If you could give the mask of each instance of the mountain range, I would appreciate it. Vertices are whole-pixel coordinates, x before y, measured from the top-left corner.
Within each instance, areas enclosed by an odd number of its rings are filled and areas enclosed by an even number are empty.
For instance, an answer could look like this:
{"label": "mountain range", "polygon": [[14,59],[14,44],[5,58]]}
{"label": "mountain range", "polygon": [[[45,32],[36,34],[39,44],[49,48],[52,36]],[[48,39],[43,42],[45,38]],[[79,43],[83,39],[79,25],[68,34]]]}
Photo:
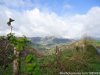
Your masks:
{"label": "mountain range", "polygon": [[48,36],[44,37],[29,37],[29,38],[33,44],[33,47],[40,50],[45,50],[45,48],[48,49],[56,46],[57,45],[66,44],[73,41],[73,39],[61,38],[51,36]]}

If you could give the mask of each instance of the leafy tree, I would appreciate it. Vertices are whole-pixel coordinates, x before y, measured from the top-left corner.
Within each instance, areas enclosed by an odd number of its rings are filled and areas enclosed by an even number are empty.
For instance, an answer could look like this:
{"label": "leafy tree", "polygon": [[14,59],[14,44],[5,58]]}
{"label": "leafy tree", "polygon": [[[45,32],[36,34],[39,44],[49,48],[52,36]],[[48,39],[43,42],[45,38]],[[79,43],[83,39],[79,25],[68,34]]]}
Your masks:
{"label": "leafy tree", "polygon": [[27,44],[27,42],[29,42],[27,38],[25,36],[23,37],[19,37],[19,38],[14,36],[14,34],[10,33],[7,35],[7,38],[9,41],[14,47],[14,58],[15,58],[13,62],[13,67],[14,75],[19,75],[20,73],[20,54],[21,52]]}
{"label": "leafy tree", "polygon": [[4,37],[5,36],[1,36],[0,39],[0,66],[4,68],[5,70],[8,65],[9,64],[13,62],[13,67],[14,75],[19,75],[20,71],[20,58],[21,58],[20,54],[22,51],[23,49],[24,51],[25,45],[26,47],[29,41],[25,36],[23,37],[18,37],[14,36],[14,34],[13,33],[9,33],[8,35]]}
{"label": "leafy tree", "polygon": [[25,36],[23,37],[17,37],[13,34],[15,33],[12,33],[12,28],[13,28],[11,24],[13,21],[16,21],[10,18],[9,19],[8,23],[7,21],[8,26],[12,27],[11,28],[11,32],[7,35],[7,40],[9,40],[9,41],[14,48],[13,47],[14,51],[14,55],[13,66],[13,71],[14,75],[19,75],[20,73],[20,54],[21,52],[27,44],[27,42],[29,42],[27,38]]}

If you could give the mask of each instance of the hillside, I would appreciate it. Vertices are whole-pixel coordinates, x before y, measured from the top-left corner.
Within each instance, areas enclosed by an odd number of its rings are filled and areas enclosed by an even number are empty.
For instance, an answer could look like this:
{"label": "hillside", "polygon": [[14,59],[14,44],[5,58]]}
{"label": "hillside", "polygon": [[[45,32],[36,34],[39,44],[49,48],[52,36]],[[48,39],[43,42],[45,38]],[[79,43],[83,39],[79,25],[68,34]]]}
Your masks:
{"label": "hillside", "polygon": [[73,39],[60,38],[49,36],[45,37],[30,37],[29,40],[30,38],[32,42],[38,44],[54,44],[65,43],[73,41],[71,40]]}
{"label": "hillside", "polygon": [[[48,69],[53,70],[51,69],[55,70],[52,72],[56,74],[54,75],[57,75],[57,72],[59,75],[59,72],[99,72],[100,70],[100,64],[99,66],[100,62],[100,58],[97,52],[97,50],[91,42],[90,40],[79,40],[79,41],[71,43],[72,44],[66,45],[62,45],[55,48],[53,54],[49,55],[50,56],[46,57],[45,61],[49,59],[49,62],[47,61],[49,65]],[[52,58],[54,57],[57,59]],[[91,75],[90,73],[89,75]],[[53,63],[55,64],[52,64]]]}
{"label": "hillside", "polygon": [[60,38],[49,36],[45,37],[32,37],[28,38],[32,41],[33,45],[32,46],[37,49],[40,50],[49,50],[57,45],[66,44],[71,42],[75,40],[72,39]]}
{"label": "hillside", "polygon": [[[20,63],[21,68],[20,69],[21,75],[27,75],[28,73],[31,74],[29,73],[36,75],[59,75],[61,71],[62,72],[99,72],[100,70],[100,56],[98,55],[96,47],[94,45],[91,40],[84,40],[83,39],[73,42],[71,42],[67,44],[65,43],[66,44],[61,44],[57,46],[52,48],[46,52],[43,52],[39,50],[34,49],[34,48],[29,46],[25,47],[23,51],[21,53],[21,65]],[[0,73],[4,74],[2,75],[6,75],[7,72],[9,74],[7,75],[12,75],[13,68],[12,67],[12,62],[10,62],[9,64],[8,62],[8,67],[5,68],[7,69],[2,69],[4,68],[0,67]],[[0,50],[1,50],[3,44],[0,44],[1,45]],[[3,42],[1,41],[1,43],[5,43]],[[4,60],[0,60],[1,62]],[[48,52],[53,51],[50,53]],[[9,60],[9,58],[6,59]],[[91,75],[90,73],[89,75]]]}

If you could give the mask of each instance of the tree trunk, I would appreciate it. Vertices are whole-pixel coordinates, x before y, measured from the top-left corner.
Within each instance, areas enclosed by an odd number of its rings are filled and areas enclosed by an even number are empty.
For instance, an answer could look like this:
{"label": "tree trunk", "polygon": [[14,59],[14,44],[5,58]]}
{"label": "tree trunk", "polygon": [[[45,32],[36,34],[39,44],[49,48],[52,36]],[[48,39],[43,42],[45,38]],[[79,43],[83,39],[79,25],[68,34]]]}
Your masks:
{"label": "tree trunk", "polygon": [[20,53],[16,48],[15,46],[14,48],[14,54],[15,58],[13,62],[13,75],[19,75],[20,73]]}

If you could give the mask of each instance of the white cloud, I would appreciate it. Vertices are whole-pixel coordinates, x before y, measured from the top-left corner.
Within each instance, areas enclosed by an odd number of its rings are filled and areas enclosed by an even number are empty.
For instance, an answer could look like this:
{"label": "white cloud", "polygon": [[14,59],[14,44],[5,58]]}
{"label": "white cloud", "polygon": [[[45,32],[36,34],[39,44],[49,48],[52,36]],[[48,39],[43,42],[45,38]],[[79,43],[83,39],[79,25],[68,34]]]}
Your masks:
{"label": "white cloud", "polygon": [[15,19],[15,22],[12,24],[14,28],[13,32],[14,32],[19,36],[23,35],[30,36],[53,36],[62,37],[73,38],[80,37],[86,33],[92,36],[95,36],[100,37],[100,32],[99,34],[100,26],[100,7],[94,7],[90,9],[87,13],[82,15],[78,14],[75,15],[70,17],[65,17],[59,16],[55,13],[43,12],[41,11],[37,8],[30,10],[28,10],[21,12],[9,9],[3,6],[0,6],[0,11],[1,9],[0,16],[3,18],[0,18],[0,35],[4,34],[4,35],[8,33],[10,31],[8,25],[7,27],[6,23],[9,17],[11,17]]}
{"label": "white cloud", "polygon": [[73,17],[71,17],[70,21],[75,23],[76,21],[79,25],[79,22],[81,25],[82,23],[84,28],[82,34],[85,33],[90,36],[99,37],[100,37],[100,32],[99,34],[100,26],[100,20],[99,22],[100,18],[100,7],[94,7],[90,9],[86,14],[80,15],[76,15]]}
{"label": "white cloud", "polygon": [[17,0],[0,0],[0,4],[1,4],[7,7],[12,8],[21,9],[22,8],[23,9],[33,7],[33,5],[31,1],[32,0],[19,0],[21,1]]}

